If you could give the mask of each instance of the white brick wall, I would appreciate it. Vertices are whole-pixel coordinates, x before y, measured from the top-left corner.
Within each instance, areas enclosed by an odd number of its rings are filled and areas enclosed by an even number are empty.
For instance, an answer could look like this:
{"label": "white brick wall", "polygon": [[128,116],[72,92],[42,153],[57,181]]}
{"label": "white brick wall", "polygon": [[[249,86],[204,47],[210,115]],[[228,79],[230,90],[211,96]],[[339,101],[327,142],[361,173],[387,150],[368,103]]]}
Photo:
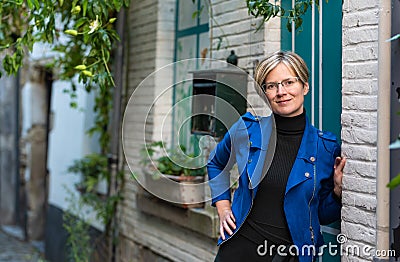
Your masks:
{"label": "white brick wall", "polygon": [[[343,28],[342,41],[343,47],[342,60],[343,78],[342,83],[343,87],[342,110],[342,153],[349,158],[346,167],[343,182],[344,184],[342,218],[341,230],[348,238],[346,245],[356,245],[361,248],[365,246],[371,247],[375,246],[376,237],[375,233],[376,223],[376,166],[377,152],[376,148],[377,140],[377,95],[378,63],[377,59],[378,49],[378,22],[379,12],[377,0],[370,1],[356,0],[345,0],[343,4]],[[342,257],[346,261],[372,261],[372,257],[352,255]]]}
{"label": "white brick wall", "polygon": [[[252,69],[253,61],[264,54],[264,33],[262,29],[255,34],[256,24],[256,20],[247,14],[248,12],[245,1],[234,0],[232,1],[223,1],[211,0],[214,19],[214,21],[209,21],[212,23],[213,49],[212,58],[224,60],[229,56],[230,50],[234,50],[239,59],[238,66],[245,69]],[[220,50],[215,50],[219,41],[218,37],[222,37],[222,44]]]}
{"label": "white brick wall", "polygon": [[[210,21],[214,24],[212,25],[213,45],[212,58],[224,60],[229,56],[230,50],[234,50],[239,59],[238,66],[248,71],[250,76],[249,81],[252,81],[254,61],[262,59],[266,55],[280,49],[280,19],[273,19],[257,32],[256,29],[262,20],[249,16],[245,1],[228,1],[212,0],[212,8],[215,21]],[[257,113],[265,112],[265,104],[256,92],[252,83],[249,83],[248,90],[248,101],[250,105],[256,109]],[[215,50],[220,40],[217,38],[222,38],[222,44],[220,50]]]}

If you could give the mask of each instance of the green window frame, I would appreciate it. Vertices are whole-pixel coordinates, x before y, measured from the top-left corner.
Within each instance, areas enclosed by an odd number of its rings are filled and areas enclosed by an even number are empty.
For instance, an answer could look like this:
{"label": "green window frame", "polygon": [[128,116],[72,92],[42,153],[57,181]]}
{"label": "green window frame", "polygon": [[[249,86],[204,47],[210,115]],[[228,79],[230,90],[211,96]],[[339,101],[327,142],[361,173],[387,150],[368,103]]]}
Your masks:
{"label": "green window frame", "polygon": [[[197,0],[193,1],[183,0],[176,0],[175,41],[174,62],[178,62],[185,59],[198,58],[205,58],[209,49],[209,37],[208,35],[209,29],[207,4],[209,2],[205,0]],[[199,149],[195,146],[199,143],[199,135],[190,135],[190,122],[187,118],[190,114],[191,108],[190,99],[186,99],[192,95],[192,83],[186,79],[180,79],[187,74],[187,68],[176,63],[174,70],[174,83],[179,83],[174,85],[172,103],[174,107],[172,114],[172,137],[171,142],[172,146],[181,145],[185,146],[188,152],[192,152],[196,153]],[[198,64],[189,66],[193,69],[198,68]],[[179,134],[179,141],[176,141],[176,134]]]}

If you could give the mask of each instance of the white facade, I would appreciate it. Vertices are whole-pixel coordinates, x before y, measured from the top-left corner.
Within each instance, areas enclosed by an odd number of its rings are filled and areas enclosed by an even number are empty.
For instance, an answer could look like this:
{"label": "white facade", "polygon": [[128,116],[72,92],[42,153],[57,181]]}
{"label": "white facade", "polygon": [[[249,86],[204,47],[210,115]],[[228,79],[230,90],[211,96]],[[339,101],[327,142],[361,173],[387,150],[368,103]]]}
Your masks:
{"label": "white facade", "polygon": [[99,151],[99,147],[95,137],[91,138],[85,132],[94,124],[93,111],[93,104],[94,98],[93,94],[88,94],[83,88],[77,89],[78,109],[70,108],[71,97],[63,92],[64,89],[70,89],[70,83],[59,81],[53,82],[53,91],[51,105],[51,130],[49,136],[49,149],[48,166],[50,175],[49,184],[49,196],[48,203],[64,210],[68,209],[68,203],[64,200],[68,195],[65,188],[66,187],[75,192],[74,184],[79,181],[79,175],[68,173],[67,168],[73,164],[74,160],[78,160],[84,157],[85,155]]}

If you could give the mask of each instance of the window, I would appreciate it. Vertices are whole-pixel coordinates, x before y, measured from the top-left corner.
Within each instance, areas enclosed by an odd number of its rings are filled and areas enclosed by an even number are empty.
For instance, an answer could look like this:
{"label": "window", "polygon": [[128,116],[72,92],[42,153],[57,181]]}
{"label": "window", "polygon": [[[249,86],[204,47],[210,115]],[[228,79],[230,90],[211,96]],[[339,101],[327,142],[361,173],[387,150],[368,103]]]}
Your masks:
{"label": "window", "polygon": [[[176,62],[193,58],[209,58],[210,40],[209,41],[208,6],[208,1],[204,0],[189,1],[187,0],[177,0],[175,52],[174,59]],[[192,85],[191,78],[188,77],[190,70],[207,67],[200,62],[193,60],[189,60],[176,65],[174,75],[174,83],[179,83],[174,86],[173,101],[174,108],[173,115],[172,146],[181,145],[186,146],[187,152],[196,153],[199,149],[194,146],[198,144],[200,136],[190,134],[191,97],[192,92]],[[179,134],[179,141],[176,141]]]}

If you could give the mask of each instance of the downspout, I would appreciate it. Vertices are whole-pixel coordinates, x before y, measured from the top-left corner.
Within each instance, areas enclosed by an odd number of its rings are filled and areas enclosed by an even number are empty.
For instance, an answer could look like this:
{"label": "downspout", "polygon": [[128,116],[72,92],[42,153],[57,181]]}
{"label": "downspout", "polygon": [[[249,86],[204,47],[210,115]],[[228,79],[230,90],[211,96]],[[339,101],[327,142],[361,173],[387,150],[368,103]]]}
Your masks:
{"label": "downspout", "polygon": [[[379,7],[378,45],[378,95],[377,130],[377,180],[376,191],[377,203],[376,214],[377,218],[376,229],[376,250],[389,250],[390,202],[390,191],[386,186],[390,179],[390,154],[389,150],[390,136],[390,113],[391,61],[391,43],[384,41],[391,37],[391,1],[387,0],[379,0]],[[374,261],[389,261],[389,257],[374,257]]]}
{"label": "downspout", "polygon": [[[113,91],[113,107],[111,123],[111,139],[110,154],[108,158],[109,167],[111,171],[111,176],[109,188],[109,195],[114,196],[118,191],[119,187],[117,177],[119,170],[119,147],[120,139],[121,111],[121,107],[123,80],[124,53],[125,35],[125,9],[124,7],[118,12],[116,30],[120,38],[115,51],[115,87]],[[116,248],[114,239],[119,236],[117,211],[112,219],[111,225],[112,235],[110,238],[109,246],[110,250],[109,254],[110,256],[108,261],[116,261]]]}

